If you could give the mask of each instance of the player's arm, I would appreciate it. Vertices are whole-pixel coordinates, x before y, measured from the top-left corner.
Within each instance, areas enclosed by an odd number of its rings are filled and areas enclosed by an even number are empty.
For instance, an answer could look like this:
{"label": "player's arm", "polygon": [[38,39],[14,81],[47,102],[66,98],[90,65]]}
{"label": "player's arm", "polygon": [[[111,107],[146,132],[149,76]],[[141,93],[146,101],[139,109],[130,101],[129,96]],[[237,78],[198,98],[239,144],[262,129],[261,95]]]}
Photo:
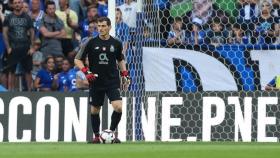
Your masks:
{"label": "player's arm", "polygon": [[90,43],[92,42],[90,42],[92,38],[89,38],[84,45],[82,45],[77,54],[75,57],[74,62],[76,67],[78,67],[85,75],[88,81],[91,82],[95,80],[97,76],[97,75],[91,72],[88,67],[85,66],[83,62],[83,59],[85,59],[87,55],[90,50]]}
{"label": "player's arm", "polygon": [[74,60],[75,66],[79,68],[81,71],[85,66],[82,60],[81,59],[77,59],[75,58]]}
{"label": "player's arm", "polygon": [[90,48],[88,47],[90,47],[89,44],[90,42],[89,41],[93,38],[90,38],[86,40],[84,44],[81,44],[79,49],[75,57],[74,62],[75,66],[79,68],[81,71],[85,66],[83,62],[83,59],[85,59]]}
{"label": "player's arm", "polygon": [[126,64],[124,59],[119,61],[118,62],[119,67],[121,74],[121,76],[125,81],[126,82],[129,84],[130,84],[130,78],[128,72],[126,68]]}
{"label": "player's arm", "polygon": [[125,89],[127,89],[127,87],[128,87],[130,83],[130,79],[129,74],[126,68],[126,63],[124,57],[125,59],[123,52],[123,48],[121,43],[120,41],[119,51],[118,49],[119,54],[117,56],[118,65],[120,70],[120,74],[122,78],[122,83],[127,86],[126,87]]}
{"label": "player's arm", "polygon": [[117,53],[118,51],[116,58],[118,62],[118,64],[121,74],[121,76],[123,72],[128,74],[127,71],[126,67],[125,58],[123,50],[122,42],[120,41],[118,41],[117,46],[117,50],[118,48]]}
{"label": "player's arm", "polygon": [[121,72],[126,71],[127,71],[126,66],[125,60],[124,59],[120,61],[118,61],[118,64]]}
{"label": "player's arm", "polygon": [[129,74],[126,68],[126,64],[124,58],[123,60],[119,60],[118,63],[120,71],[120,73],[122,81],[121,80],[122,85],[122,89],[126,91],[126,89],[127,91],[131,81],[129,75]]}

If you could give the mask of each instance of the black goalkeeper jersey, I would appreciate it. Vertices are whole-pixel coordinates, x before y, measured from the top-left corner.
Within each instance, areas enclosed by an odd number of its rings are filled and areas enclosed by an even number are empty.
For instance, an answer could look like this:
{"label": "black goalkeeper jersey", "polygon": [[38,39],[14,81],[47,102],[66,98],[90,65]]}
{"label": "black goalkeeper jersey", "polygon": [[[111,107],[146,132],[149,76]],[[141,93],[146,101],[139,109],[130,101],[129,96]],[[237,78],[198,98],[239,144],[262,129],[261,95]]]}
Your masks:
{"label": "black goalkeeper jersey", "polygon": [[92,87],[93,88],[100,90],[113,89],[120,88],[120,80],[118,67],[117,62],[123,60],[122,49],[122,43],[118,40],[110,36],[111,37],[107,40],[103,40],[98,36],[94,38],[89,38],[87,42],[81,48],[78,53],[75,59],[79,59],[84,60],[88,55],[89,63],[89,68],[91,72],[98,75],[97,79],[93,82]]}

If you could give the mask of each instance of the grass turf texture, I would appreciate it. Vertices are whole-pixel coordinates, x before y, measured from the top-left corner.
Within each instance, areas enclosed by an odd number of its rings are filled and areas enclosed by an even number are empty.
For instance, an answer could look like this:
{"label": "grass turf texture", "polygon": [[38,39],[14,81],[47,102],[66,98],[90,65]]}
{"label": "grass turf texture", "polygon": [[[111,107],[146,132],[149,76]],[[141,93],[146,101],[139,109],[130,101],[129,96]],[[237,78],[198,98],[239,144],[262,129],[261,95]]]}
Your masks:
{"label": "grass turf texture", "polygon": [[75,143],[0,143],[0,158],[31,158],[35,157],[42,158],[109,158],[178,158],[278,158],[280,154],[280,144],[276,143],[240,143],[222,142],[208,143],[198,142],[194,143],[184,142],[168,142],[144,143],[139,143],[107,144],[97,144]]}

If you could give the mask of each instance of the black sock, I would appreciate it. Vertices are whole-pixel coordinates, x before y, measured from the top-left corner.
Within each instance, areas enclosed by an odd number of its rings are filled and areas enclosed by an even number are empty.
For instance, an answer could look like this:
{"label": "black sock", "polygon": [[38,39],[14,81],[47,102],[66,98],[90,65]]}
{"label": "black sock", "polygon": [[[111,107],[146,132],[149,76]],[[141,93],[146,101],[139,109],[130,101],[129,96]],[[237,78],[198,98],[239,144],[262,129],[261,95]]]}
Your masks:
{"label": "black sock", "polygon": [[115,130],[117,127],[121,119],[122,113],[123,112],[119,112],[113,111],[111,118],[111,122],[110,129],[111,131],[115,131]]}
{"label": "black sock", "polygon": [[100,119],[99,114],[91,114],[91,121],[93,133],[96,135],[94,136],[99,136],[99,131],[100,123]]}

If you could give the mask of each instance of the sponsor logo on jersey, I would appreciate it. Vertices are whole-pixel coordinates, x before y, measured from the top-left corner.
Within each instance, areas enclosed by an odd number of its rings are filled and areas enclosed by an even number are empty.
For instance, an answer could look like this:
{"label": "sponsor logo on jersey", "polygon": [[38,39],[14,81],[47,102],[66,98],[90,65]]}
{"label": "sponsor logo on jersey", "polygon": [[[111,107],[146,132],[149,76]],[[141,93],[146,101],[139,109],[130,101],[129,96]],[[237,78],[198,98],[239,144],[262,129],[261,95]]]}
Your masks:
{"label": "sponsor logo on jersey", "polygon": [[99,56],[99,64],[106,64],[107,65],[109,61],[109,60],[106,53],[101,53]]}
{"label": "sponsor logo on jersey", "polygon": [[114,52],[115,50],[114,46],[112,44],[110,47],[110,52]]}

